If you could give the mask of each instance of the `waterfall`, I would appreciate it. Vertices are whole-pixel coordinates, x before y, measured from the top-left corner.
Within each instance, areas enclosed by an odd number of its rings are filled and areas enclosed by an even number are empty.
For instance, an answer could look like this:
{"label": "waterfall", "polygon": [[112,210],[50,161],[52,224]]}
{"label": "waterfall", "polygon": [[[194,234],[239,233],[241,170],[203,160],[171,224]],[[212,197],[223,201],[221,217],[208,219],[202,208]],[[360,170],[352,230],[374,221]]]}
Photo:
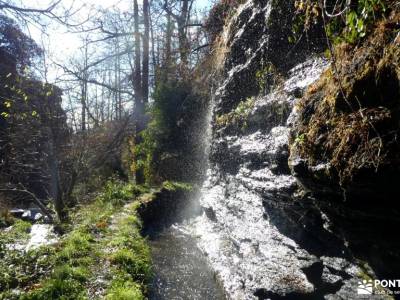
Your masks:
{"label": "waterfall", "polygon": [[[236,299],[255,299],[254,295],[260,288],[271,291],[278,288],[286,292],[300,290],[311,293],[314,287],[302,269],[309,267],[316,261],[316,257],[300,247],[295,241],[282,234],[268,218],[264,202],[278,200],[295,188],[296,180],[289,174],[279,174],[282,170],[275,171],[288,141],[289,123],[295,113],[295,93],[302,90],[315,81],[326,67],[326,63],[320,59],[312,59],[297,66],[289,72],[289,77],[280,89],[274,91],[267,95],[261,95],[256,98],[254,106],[249,114],[249,122],[258,123],[248,134],[239,133],[226,135],[213,133],[212,118],[210,118],[210,128],[207,134],[211,153],[223,145],[227,145],[220,159],[239,159],[239,171],[235,174],[230,174],[221,168],[218,161],[210,162],[206,180],[203,186],[200,202],[204,210],[204,214],[196,218],[190,226],[192,234],[198,237],[199,246],[206,254],[229,298]],[[289,106],[293,113],[288,112],[279,120],[268,120],[268,112],[286,111]],[[267,124],[258,124],[259,119],[264,116]],[[255,160],[258,166],[254,166]]]}
{"label": "waterfall", "polygon": [[[228,299],[280,299],[285,295],[290,299],[298,299],[305,295],[315,298],[342,296],[346,298],[357,284],[357,274],[361,271],[352,262],[338,242],[328,229],[330,220],[307,201],[301,202],[297,195],[298,186],[288,167],[288,143],[291,127],[296,121],[297,114],[296,105],[308,87],[316,81],[328,66],[327,60],[313,54],[303,44],[303,50],[293,54],[293,45],[282,46],[283,23],[282,14],[291,5],[269,1],[263,3],[249,0],[241,6],[225,27],[222,43],[224,49],[221,76],[213,94],[207,119],[208,127],[204,141],[208,157],[207,176],[201,191],[200,202],[203,213],[186,224],[184,230],[197,238],[198,245],[207,258]],[[254,93],[260,84],[253,79],[255,70],[260,70],[268,59],[282,68],[268,83],[267,92]],[[324,225],[319,227],[314,224],[319,222]],[[327,240],[325,244],[318,239]]]}

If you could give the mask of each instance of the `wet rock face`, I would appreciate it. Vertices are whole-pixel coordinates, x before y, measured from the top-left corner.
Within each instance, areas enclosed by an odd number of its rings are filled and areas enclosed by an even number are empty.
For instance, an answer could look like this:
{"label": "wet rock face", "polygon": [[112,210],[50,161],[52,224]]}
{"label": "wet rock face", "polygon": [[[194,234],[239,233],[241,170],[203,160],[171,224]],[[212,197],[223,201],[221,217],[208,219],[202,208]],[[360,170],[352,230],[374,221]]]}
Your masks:
{"label": "wet rock face", "polygon": [[[351,299],[355,298],[359,273],[375,277],[373,270],[358,267],[340,231],[317,199],[299,194],[299,185],[288,166],[290,130],[300,115],[296,105],[308,87],[318,79],[328,66],[327,62],[312,55],[308,48],[303,45],[293,51],[293,56],[288,55],[292,46],[285,40],[291,13],[292,1],[248,1],[239,8],[226,32],[228,53],[225,61],[223,77],[216,91],[210,150],[210,166],[200,202],[204,213],[195,219],[191,226],[192,233],[199,238],[199,245],[207,255],[229,299]],[[279,74],[262,93],[254,74],[263,67],[265,62],[272,63]],[[310,45],[315,49],[319,45]]]}
{"label": "wet rock face", "polygon": [[398,183],[400,179],[400,144],[398,137],[400,130],[400,77],[399,73],[400,51],[399,42],[396,42],[397,33],[390,29],[389,23],[400,20],[400,14],[396,13],[378,28],[356,49],[348,48],[338,50],[336,72],[328,71],[320,78],[301,101],[299,112],[291,133],[289,166],[302,187],[312,193],[317,200],[319,208],[331,219],[332,228],[346,240],[349,248],[355,256],[369,262],[377,275],[383,278],[396,278],[400,276],[400,241],[393,237],[393,229],[400,226],[400,205],[398,201]]}
{"label": "wet rock face", "polygon": [[215,126],[210,155],[211,165],[201,201],[205,213],[196,219],[192,227],[193,233],[199,237],[199,244],[207,254],[226,292],[229,299],[314,299],[333,298],[340,294],[345,298],[355,291],[359,268],[353,263],[343,242],[329,231],[327,221],[311,199],[300,199],[295,196],[298,186],[288,167],[288,139],[291,125],[295,117],[294,105],[307,86],[317,79],[328,65],[323,59],[312,58],[288,71],[288,77],[279,87],[268,94],[257,96],[247,118],[247,128],[238,128],[236,132],[227,124],[226,128]]}
{"label": "wet rock face", "polygon": [[[224,46],[228,53],[224,65],[224,79],[216,93],[219,104],[215,109],[219,114],[228,112],[243,100],[258,93],[259,85],[255,77],[256,73],[264,68],[269,64],[273,64],[277,71],[285,74],[300,61],[304,60],[311,54],[321,50],[322,31],[317,29],[311,29],[309,33],[309,41],[301,39],[294,44],[288,43],[288,37],[292,35],[294,13],[294,0],[283,1],[267,0],[248,1],[238,9],[238,13],[231,20],[225,32],[227,36]],[[314,40],[319,43],[308,42]]]}

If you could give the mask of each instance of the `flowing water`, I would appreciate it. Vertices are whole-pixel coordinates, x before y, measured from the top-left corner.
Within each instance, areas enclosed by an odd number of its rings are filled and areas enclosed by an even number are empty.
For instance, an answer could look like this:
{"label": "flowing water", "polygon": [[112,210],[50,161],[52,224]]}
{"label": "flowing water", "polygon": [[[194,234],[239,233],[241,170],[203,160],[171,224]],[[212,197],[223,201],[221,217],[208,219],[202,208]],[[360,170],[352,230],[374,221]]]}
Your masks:
{"label": "flowing water", "polygon": [[[206,151],[210,153],[209,167],[198,205],[202,206],[202,213],[178,225],[172,226],[150,239],[154,264],[155,278],[150,299],[155,300],[194,299],[224,299],[224,295],[230,299],[280,299],[277,295],[286,294],[295,297],[300,293],[308,294],[309,299],[318,299],[321,295],[338,293],[340,287],[354,285],[353,281],[346,283],[338,279],[334,272],[345,271],[351,278],[359,271],[354,265],[339,257],[320,257],[301,246],[292,238],[305,234],[299,229],[286,231],[286,216],[278,214],[283,210],[273,205],[291,198],[291,194],[296,188],[296,180],[280,161],[286,161],[290,124],[296,113],[294,102],[298,101],[295,95],[317,79],[326,67],[325,60],[318,58],[313,58],[292,69],[287,79],[281,87],[268,94],[257,97],[248,117],[248,132],[218,132],[213,134],[211,117],[205,140]],[[325,270],[333,270],[332,274],[326,271],[326,283],[316,279]],[[212,117],[214,103],[209,109]]]}
{"label": "flowing water", "polygon": [[[150,238],[155,274],[150,300],[199,299],[232,299],[248,300],[261,299],[300,299],[304,295],[310,299],[320,299],[324,296],[334,300],[339,294],[346,300],[348,293],[353,292],[359,270],[352,262],[345,259],[341,253],[331,252],[326,249],[321,250],[327,256],[321,256],[316,249],[307,244],[308,240],[314,242],[313,238],[295,222],[291,223],[288,212],[295,214],[294,220],[302,219],[304,215],[302,208],[292,207],[292,195],[296,188],[296,180],[286,168],[290,126],[296,115],[297,94],[303,93],[305,88],[317,79],[327,66],[322,58],[313,58],[292,69],[283,85],[267,94],[257,97],[249,114],[247,131],[237,131],[213,132],[212,122],[205,138],[205,146],[210,155],[207,174],[197,206],[201,206],[201,213],[184,222],[172,226]],[[281,203],[287,203],[289,209],[284,210]],[[192,199],[193,208],[197,199]],[[336,274],[345,274],[342,278]]]}
{"label": "flowing water", "polygon": [[[202,142],[209,160],[205,164],[207,173],[198,204],[201,213],[184,224],[170,227],[150,241],[156,274],[150,300],[195,299],[235,299],[245,300],[284,299],[354,299],[357,290],[359,274],[364,274],[365,267],[360,268],[347,249],[347,242],[338,237],[328,216],[320,209],[318,201],[299,192],[299,186],[288,165],[290,137],[300,144],[304,136],[291,136],[291,130],[297,122],[300,100],[310,85],[317,81],[330,64],[322,57],[311,55],[314,51],[319,52],[317,44],[315,49],[307,44],[286,45],[285,26],[291,26],[291,9],[286,1],[271,1],[247,0],[236,12],[224,28],[216,61],[221,70],[214,88],[209,113],[206,117],[208,127]],[[265,72],[273,78],[260,82],[255,79],[254,72]],[[266,61],[280,68],[271,71]],[[261,88],[260,83],[268,88],[255,95],[255,92]]]}
{"label": "flowing water", "polygon": [[214,273],[211,269],[206,258],[199,249],[193,236],[187,234],[181,225],[174,225],[150,238],[150,243],[155,275],[149,297],[152,300],[216,300],[225,300],[223,292],[216,282]]}

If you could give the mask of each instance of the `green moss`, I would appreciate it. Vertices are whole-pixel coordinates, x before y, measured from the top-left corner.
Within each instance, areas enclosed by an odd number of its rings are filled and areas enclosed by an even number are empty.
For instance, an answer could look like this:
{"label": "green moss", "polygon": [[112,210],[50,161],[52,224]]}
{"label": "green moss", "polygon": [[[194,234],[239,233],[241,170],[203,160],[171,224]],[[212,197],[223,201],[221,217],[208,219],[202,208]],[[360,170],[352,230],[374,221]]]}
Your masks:
{"label": "green moss", "polygon": [[191,191],[193,190],[193,186],[191,184],[182,182],[164,181],[166,182],[163,182],[162,187],[170,191],[175,191],[179,190],[186,191]]}
{"label": "green moss", "polygon": [[[107,245],[116,249],[110,256],[110,262],[120,270],[128,274],[133,278],[138,280],[145,281],[151,277],[151,270],[150,251],[144,239],[140,235],[139,231],[140,227],[138,220],[136,216],[128,215],[117,222],[116,227],[118,230],[109,241]],[[131,211],[137,208],[133,206],[129,208]]]}
{"label": "green moss", "polygon": [[72,267],[68,265],[63,265],[56,268],[53,273],[51,278],[44,282],[41,288],[21,298],[24,299],[36,299],[40,300],[45,299],[87,299],[86,290],[85,292],[84,285],[88,280],[90,273],[88,269],[83,267]]}
{"label": "green moss", "polygon": [[[361,280],[369,281],[373,281],[377,278],[373,276],[373,272],[366,261],[358,260],[358,265],[360,269],[358,273],[357,272],[357,277]],[[395,299],[394,297],[388,294],[387,295],[387,290],[379,285],[374,287],[378,290],[379,290],[381,295],[386,295],[384,299],[390,300]]]}
{"label": "green moss", "polygon": [[75,300],[88,299],[86,292],[82,287],[81,283],[71,278],[64,279],[56,278],[52,278],[45,282],[41,288],[21,297],[21,300],[37,300],[52,299]]}
{"label": "green moss", "polygon": [[299,135],[295,138],[295,143],[299,144],[303,144],[304,143],[306,139],[306,135],[304,133]]}
{"label": "green moss", "polygon": [[244,101],[241,101],[234,110],[226,114],[217,116],[216,119],[216,125],[219,127],[233,126],[237,126],[243,129],[247,128],[247,120],[255,104],[255,99],[254,97],[250,97]]}
{"label": "green moss", "polygon": [[85,284],[91,275],[90,268],[98,259],[98,255],[94,249],[95,248],[93,234],[88,231],[85,226],[78,226],[78,228],[69,233],[58,246],[60,250],[54,254],[55,267],[53,271],[48,278],[43,280],[40,284],[40,288],[34,290],[26,295],[22,299],[28,300],[35,299],[87,299]]}
{"label": "green moss", "polygon": [[[71,212],[72,225],[63,228],[68,231],[57,245],[42,247],[25,253],[17,250],[9,251],[6,245],[17,240],[27,238],[31,224],[23,221],[17,221],[9,232],[0,234],[0,299],[44,300],[49,299],[88,299],[89,295],[88,288],[100,272],[105,272],[104,277],[110,279],[108,291],[104,296],[108,299],[144,299],[146,284],[151,276],[151,267],[150,252],[145,240],[140,234],[140,221],[136,215],[137,203],[122,206],[148,190],[145,188],[113,180],[107,183],[103,191],[91,204],[77,208]],[[110,270],[102,270],[103,266],[107,264],[108,259],[111,264]],[[11,292],[13,289],[28,291],[22,294]]]}

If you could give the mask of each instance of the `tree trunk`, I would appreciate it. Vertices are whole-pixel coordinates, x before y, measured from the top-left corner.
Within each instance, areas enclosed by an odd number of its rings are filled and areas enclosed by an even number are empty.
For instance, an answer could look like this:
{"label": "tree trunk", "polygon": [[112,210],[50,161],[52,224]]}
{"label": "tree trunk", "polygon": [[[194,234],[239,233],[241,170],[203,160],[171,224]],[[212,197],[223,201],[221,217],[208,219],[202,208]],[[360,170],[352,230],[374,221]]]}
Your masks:
{"label": "tree trunk", "polygon": [[142,84],[143,102],[146,103],[148,102],[149,90],[149,34],[150,30],[149,13],[149,0],[143,0],[143,20],[144,24],[143,43],[143,55],[142,80]]}
{"label": "tree trunk", "polygon": [[186,30],[186,26],[189,14],[189,0],[182,0],[182,3],[181,14],[178,20],[177,19],[178,27],[178,32],[179,46],[181,62],[183,66],[187,66],[188,64],[189,47],[189,43]]}
{"label": "tree trunk", "polygon": [[81,93],[81,129],[82,131],[86,131],[86,97],[87,93],[86,91],[87,87],[87,83],[85,80],[82,82]]}
{"label": "tree trunk", "polygon": [[143,101],[141,70],[141,42],[139,28],[139,14],[138,1],[134,0],[134,24],[135,46],[134,70],[133,79],[133,83],[135,95],[135,106],[140,106]]}
{"label": "tree trunk", "polygon": [[179,21],[178,24],[178,34],[179,44],[179,48],[181,63],[183,66],[187,66],[188,64],[189,48],[189,44],[188,39],[186,34],[185,23],[181,21]]}
{"label": "tree trunk", "polygon": [[87,71],[88,57],[88,49],[87,42],[85,42],[84,63],[84,67],[82,76],[83,78],[82,85],[81,106],[81,129],[82,131],[86,131],[86,113],[87,107],[86,109],[87,101],[87,96],[88,92],[87,89],[88,85],[87,81],[88,77]]}
{"label": "tree trunk", "polygon": [[115,91],[115,119],[117,120],[121,120],[122,116],[122,108],[121,87],[121,63],[120,46],[120,42],[118,36],[115,40],[115,51],[117,55],[114,60],[114,68],[115,72],[114,77],[115,85],[114,83]]}
{"label": "tree trunk", "polygon": [[55,144],[55,137],[51,128],[47,127],[48,146],[48,154],[47,161],[48,169],[50,177],[49,194],[50,198],[53,199],[54,206],[58,217],[61,222],[66,221],[67,217],[65,210],[64,202],[62,196],[62,192],[61,188],[60,181],[58,158],[56,153]]}
{"label": "tree trunk", "polygon": [[[152,62],[153,70],[153,74],[156,75],[156,71],[158,70],[158,63],[159,63],[157,59],[155,45],[156,45],[156,41],[155,41],[152,17],[149,9],[149,20],[150,30],[151,44]],[[153,84],[155,81],[155,79],[153,79]],[[150,1],[150,8],[151,6],[152,5]],[[157,50],[157,56],[158,54],[158,48]]]}
{"label": "tree trunk", "polygon": [[[135,129],[135,146],[139,145],[142,141],[140,134],[145,127],[144,120],[144,115],[145,109],[143,99],[142,83],[141,68],[141,50],[139,26],[139,14],[138,1],[134,0],[134,23],[135,45],[134,72],[133,77],[133,84],[135,95],[135,109],[134,113]],[[135,179],[137,184],[141,184],[145,182],[143,171],[141,168],[136,167],[135,174]],[[136,163],[140,158],[141,157],[136,157]]]}
{"label": "tree trunk", "polygon": [[168,81],[169,77],[169,75],[172,63],[172,39],[174,27],[173,25],[174,25],[170,14],[167,14],[167,21],[165,37],[165,48],[163,60],[159,74],[159,81],[164,82]]}
{"label": "tree trunk", "polygon": [[[164,9],[167,13],[167,22],[170,23],[170,17],[174,18],[177,24],[178,28],[178,33],[179,51],[182,68],[186,68],[188,65],[188,60],[190,49],[190,45],[188,40],[186,26],[190,18],[190,13],[189,0],[181,0],[182,4],[179,15],[175,14],[168,6],[168,2],[169,1],[165,0],[164,5]],[[167,40],[170,34],[167,33]],[[167,24],[167,31],[168,33],[168,26]],[[168,48],[166,50],[168,55]],[[166,46],[168,47],[168,42]]]}

